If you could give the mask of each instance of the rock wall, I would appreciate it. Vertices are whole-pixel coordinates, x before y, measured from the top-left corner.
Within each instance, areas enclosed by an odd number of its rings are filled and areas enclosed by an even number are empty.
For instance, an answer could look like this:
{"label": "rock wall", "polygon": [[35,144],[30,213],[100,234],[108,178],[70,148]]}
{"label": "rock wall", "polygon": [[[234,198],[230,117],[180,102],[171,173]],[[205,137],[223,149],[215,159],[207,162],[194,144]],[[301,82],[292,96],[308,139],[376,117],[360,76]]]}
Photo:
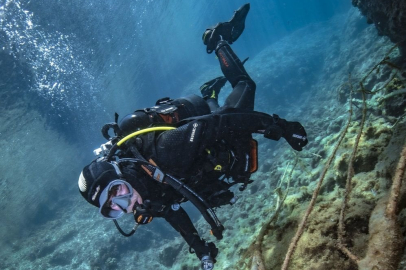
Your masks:
{"label": "rock wall", "polygon": [[375,24],[379,34],[382,35],[388,36],[392,42],[396,43],[400,43],[399,46],[403,59],[406,59],[406,0],[391,0],[387,1],[375,0],[352,0],[352,4],[356,7],[358,7],[362,13],[366,17],[369,24]]}

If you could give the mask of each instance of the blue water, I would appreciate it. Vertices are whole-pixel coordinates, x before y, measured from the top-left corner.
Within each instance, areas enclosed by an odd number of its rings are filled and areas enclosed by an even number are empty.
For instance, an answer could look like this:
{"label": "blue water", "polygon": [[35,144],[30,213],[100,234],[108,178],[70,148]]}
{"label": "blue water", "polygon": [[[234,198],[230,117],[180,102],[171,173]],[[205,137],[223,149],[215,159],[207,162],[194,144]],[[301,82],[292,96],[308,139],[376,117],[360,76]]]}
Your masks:
{"label": "blue water", "polygon": [[[1,239],[8,248],[21,245],[21,231],[25,237],[37,233],[52,232],[59,228],[49,225],[61,218],[65,212],[70,211],[78,215],[84,225],[88,219],[92,231],[99,229],[90,219],[98,218],[95,214],[83,215],[81,211],[88,213],[96,210],[87,205],[79,211],[77,206],[85,204],[77,194],[76,183],[81,167],[92,158],[91,151],[103,142],[99,129],[104,123],[114,121],[114,112],[124,115],[136,109],[153,105],[158,98],[169,96],[175,98],[186,93],[198,93],[198,86],[213,78],[200,76],[211,70],[214,76],[220,76],[221,72],[214,54],[208,56],[200,38],[204,30],[215,23],[228,20],[236,9],[247,1],[220,1],[212,0],[196,1],[182,0],[160,1],[156,0],[90,1],[37,0],[33,1],[1,0],[0,5],[0,87],[2,111],[22,116],[2,129],[2,134],[7,134],[7,145],[16,145],[1,156],[4,165],[0,193],[5,204],[0,214],[7,217],[2,226],[3,231],[13,227],[8,236]],[[253,59],[265,48],[304,27],[316,23],[323,22],[350,9],[350,1],[334,0],[259,0],[251,2],[251,9],[247,19],[245,32],[233,46],[241,57]],[[140,234],[146,238],[145,248],[153,247],[166,238],[174,235],[166,225],[152,225],[151,233]],[[32,249],[41,250],[40,254],[49,254],[48,246],[31,242]],[[38,129],[54,135],[48,145]],[[69,267],[66,261],[56,258],[53,266]],[[10,197],[10,186],[17,183],[19,190]],[[76,233],[71,232],[64,241],[75,237]],[[34,119],[29,118],[30,112],[39,113]],[[31,257],[34,262],[42,257],[38,254]],[[86,249],[87,242],[82,242],[80,249]],[[26,123],[19,125],[20,119],[29,119]],[[4,267],[10,267],[10,257]],[[28,204],[31,211],[23,212]],[[280,96],[286,98],[290,93],[285,93]],[[193,220],[199,216],[192,212]],[[73,222],[69,228],[76,228]],[[147,239],[156,238],[153,243]],[[17,139],[12,134],[20,134]]]}
{"label": "blue water", "polygon": [[[1,20],[2,24],[1,41],[2,55],[13,55],[10,65],[17,65],[16,72],[21,73],[16,80],[25,82],[23,91],[32,91],[42,98],[40,106],[51,108],[44,109],[53,126],[61,121],[68,125],[86,124],[92,119],[95,127],[111,119],[112,111],[116,110],[121,114],[152,103],[159,97],[168,95],[175,98],[203,69],[216,68],[217,64],[212,57],[207,56],[201,43],[201,35],[205,28],[218,22],[228,20],[232,11],[239,7],[245,1],[201,1],[197,3],[189,1],[173,1],[166,3],[158,1],[122,1],[118,4],[112,1],[69,1],[8,1],[2,5]],[[242,55],[254,56],[271,43],[299,28],[314,22],[327,20],[333,15],[347,10],[351,5],[345,1],[327,0],[291,1],[256,1],[251,3],[251,13],[247,20],[246,34],[235,45],[235,49]],[[95,118],[96,110],[99,117]]]}

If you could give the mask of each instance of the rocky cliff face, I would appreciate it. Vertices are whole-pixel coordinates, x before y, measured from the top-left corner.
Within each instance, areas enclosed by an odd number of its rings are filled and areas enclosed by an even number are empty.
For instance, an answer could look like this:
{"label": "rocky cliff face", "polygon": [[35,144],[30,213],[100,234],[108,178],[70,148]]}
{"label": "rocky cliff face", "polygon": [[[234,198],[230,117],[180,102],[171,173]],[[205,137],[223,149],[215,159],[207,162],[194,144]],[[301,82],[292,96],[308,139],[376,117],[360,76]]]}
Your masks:
{"label": "rocky cliff face", "polygon": [[403,59],[406,60],[406,0],[390,0],[386,1],[376,0],[352,0],[352,4],[360,9],[363,15],[367,17],[367,22],[370,24],[375,24],[379,34],[382,35],[388,36],[392,42],[399,43],[399,49],[401,53]]}

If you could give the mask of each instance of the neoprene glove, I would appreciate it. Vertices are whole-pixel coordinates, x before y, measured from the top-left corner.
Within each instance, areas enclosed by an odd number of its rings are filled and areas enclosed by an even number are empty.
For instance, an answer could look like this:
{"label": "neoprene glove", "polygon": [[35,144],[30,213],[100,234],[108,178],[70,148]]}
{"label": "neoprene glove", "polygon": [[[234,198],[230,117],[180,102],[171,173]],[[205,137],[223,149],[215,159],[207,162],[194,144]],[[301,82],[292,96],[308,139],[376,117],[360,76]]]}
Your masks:
{"label": "neoprene glove", "polygon": [[279,116],[274,114],[273,116],[274,120],[274,124],[270,126],[265,130],[264,137],[270,139],[278,141],[282,136],[288,142],[293,149],[297,151],[301,151],[303,147],[307,145],[308,141],[307,138],[307,134],[303,126],[298,122],[290,122],[283,119],[279,118]]}

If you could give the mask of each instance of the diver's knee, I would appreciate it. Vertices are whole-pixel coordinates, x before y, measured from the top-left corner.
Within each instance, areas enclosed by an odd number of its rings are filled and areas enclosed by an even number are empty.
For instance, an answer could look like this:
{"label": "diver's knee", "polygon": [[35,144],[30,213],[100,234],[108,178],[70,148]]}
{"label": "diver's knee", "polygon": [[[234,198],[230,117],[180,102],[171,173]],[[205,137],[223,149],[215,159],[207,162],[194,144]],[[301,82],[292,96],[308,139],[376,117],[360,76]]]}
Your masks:
{"label": "diver's knee", "polygon": [[247,83],[251,89],[249,90],[253,91],[256,91],[256,84],[250,77],[247,81]]}
{"label": "diver's knee", "polygon": [[244,74],[245,75],[240,76],[237,78],[236,78],[234,86],[232,83],[232,87],[234,88],[238,85],[245,85],[244,89],[245,88],[248,87],[249,89],[249,91],[255,91],[256,89],[256,84],[248,75]]}

